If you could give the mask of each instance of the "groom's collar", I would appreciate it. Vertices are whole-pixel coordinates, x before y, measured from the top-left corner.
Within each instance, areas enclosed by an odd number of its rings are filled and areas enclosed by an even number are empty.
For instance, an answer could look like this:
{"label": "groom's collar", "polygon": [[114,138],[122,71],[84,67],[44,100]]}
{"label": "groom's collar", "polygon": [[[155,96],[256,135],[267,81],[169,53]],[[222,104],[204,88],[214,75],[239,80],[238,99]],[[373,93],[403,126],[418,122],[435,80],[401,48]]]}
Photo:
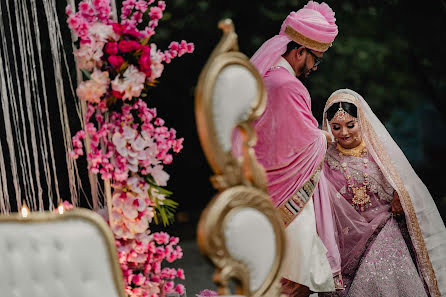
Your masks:
{"label": "groom's collar", "polygon": [[296,76],[296,74],[294,70],[291,65],[290,65],[286,59],[281,56],[275,65],[277,68],[277,66],[285,68],[288,72],[294,76]]}

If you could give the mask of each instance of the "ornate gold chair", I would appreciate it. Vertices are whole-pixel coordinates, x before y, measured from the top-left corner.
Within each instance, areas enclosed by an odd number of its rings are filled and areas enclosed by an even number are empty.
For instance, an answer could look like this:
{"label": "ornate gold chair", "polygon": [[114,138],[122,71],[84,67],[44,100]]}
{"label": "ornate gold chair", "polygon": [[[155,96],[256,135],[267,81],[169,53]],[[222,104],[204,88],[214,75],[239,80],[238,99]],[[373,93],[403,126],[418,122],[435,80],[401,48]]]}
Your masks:
{"label": "ornate gold chair", "polygon": [[[247,296],[280,296],[280,270],[285,248],[284,229],[282,222],[266,191],[266,176],[263,168],[256,160],[252,147],[255,143],[255,132],[251,123],[263,112],[266,101],[266,95],[262,79],[247,57],[238,50],[237,37],[231,20],[223,20],[218,25],[223,31],[223,36],[209,58],[200,75],[196,89],[195,100],[195,112],[200,141],[207,159],[215,174],[210,179],[218,192],[203,211],[198,224],[197,239],[200,250],[213,264],[216,268],[214,279],[220,295],[231,294],[228,287],[231,279],[235,281],[237,294]],[[233,154],[232,134],[235,127],[239,130],[242,142],[238,155]]]}
{"label": "ornate gold chair", "polygon": [[84,209],[75,209],[66,212],[62,215],[48,212],[38,213],[32,213],[27,217],[22,217],[18,215],[0,216],[0,296],[17,297],[33,296],[38,297],[59,297],[63,296],[92,297],[104,296],[111,297],[125,297],[122,274],[118,261],[112,233],[105,221],[97,214],[92,211]]}

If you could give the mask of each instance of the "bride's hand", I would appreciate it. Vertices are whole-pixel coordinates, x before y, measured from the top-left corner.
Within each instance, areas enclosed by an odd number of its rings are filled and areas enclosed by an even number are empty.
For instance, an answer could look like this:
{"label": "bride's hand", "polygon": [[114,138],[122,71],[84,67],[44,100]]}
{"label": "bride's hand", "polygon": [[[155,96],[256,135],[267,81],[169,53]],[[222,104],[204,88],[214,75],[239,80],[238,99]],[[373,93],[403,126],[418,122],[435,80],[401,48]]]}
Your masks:
{"label": "bride's hand", "polygon": [[404,214],[404,213],[397,191],[394,191],[394,194],[392,202],[392,212],[395,216],[399,216]]}

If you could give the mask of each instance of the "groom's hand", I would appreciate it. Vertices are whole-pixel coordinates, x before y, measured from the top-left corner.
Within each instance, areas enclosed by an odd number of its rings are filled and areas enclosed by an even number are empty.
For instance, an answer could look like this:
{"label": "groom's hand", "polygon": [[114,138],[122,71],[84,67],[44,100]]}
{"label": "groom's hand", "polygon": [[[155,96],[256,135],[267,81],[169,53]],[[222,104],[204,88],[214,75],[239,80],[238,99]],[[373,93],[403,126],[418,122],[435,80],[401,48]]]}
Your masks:
{"label": "groom's hand", "polygon": [[328,132],[324,130],[321,130],[321,131],[324,135],[325,136],[327,141],[327,145],[334,142],[334,139],[332,135]]}

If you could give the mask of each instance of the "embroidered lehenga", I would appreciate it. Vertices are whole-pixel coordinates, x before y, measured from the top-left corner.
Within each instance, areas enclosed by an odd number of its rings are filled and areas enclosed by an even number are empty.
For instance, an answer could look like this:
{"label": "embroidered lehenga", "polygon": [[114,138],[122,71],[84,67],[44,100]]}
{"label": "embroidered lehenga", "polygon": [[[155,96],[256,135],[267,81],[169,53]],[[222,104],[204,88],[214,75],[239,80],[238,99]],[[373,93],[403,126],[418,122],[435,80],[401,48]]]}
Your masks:
{"label": "embroidered lehenga", "polygon": [[[324,112],[324,129],[331,131],[325,115],[327,109],[333,104],[340,101],[352,103],[358,108],[358,122],[360,126],[363,143],[353,152],[347,151],[335,143],[328,147],[324,163],[324,173],[327,178],[335,224],[335,231],[341,258],[342,273],[345,290],[331,293],[323,293],[318,296],[349,296],[353,297],[380,296],[444,296],[446,287],[445,281],[446,271],[446,234],[445,227],[431,196],[385,128],[373,113],[360,95],[350,90],[339,90],[332,94],[326,105]],[[393,216],[391,203],[396,192],[399,197],[404,213],[400,218]]]}
{"label": "embroidered lehenga", "polygon": [[[345,290],[330,296],[427,296],[423,284],[411,255],[411,244],[407,245],[400,228],[404,228],[404,222],[398,222],[391,215],[391,205],[394,189],[387,181],[374,161],[365,148],[360,156],[344,155],[339,151],[336,145],[330,145],[326,153],[324,173],[332,185],[331,189],[335,194],[333,205],[337,237],[341,256],[342,272]],[[410,243],[410,237],[405,239]]]}

